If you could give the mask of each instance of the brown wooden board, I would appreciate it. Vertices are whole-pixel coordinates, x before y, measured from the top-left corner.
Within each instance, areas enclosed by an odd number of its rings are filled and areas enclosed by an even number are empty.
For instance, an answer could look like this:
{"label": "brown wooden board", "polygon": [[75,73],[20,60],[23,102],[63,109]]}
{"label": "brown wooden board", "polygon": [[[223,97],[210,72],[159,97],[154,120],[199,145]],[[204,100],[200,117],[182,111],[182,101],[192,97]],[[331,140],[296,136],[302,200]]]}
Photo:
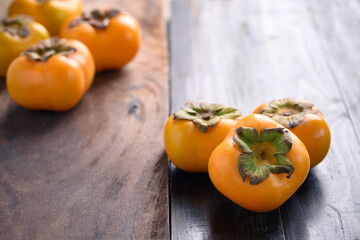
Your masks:
{"label": "brown wooden board", "polygon": [[[97,1],[83,1],[87,10],[103,5],[121,7],[133,15],[139,20],[143,30],[143,40],[141,49],[134,61],[121,70],[104,72],[96,75],[94,84],[78,105],[73,110],[63,113],[57,113],[42,111],[30,111],[17,106],[10,98],[5,87],[4,78],[0,82],[0,239],[169,239],[168,192],[168,169],[162,141],[162,129],[168,113],[168,89],[166,39],[160,0],[140,0],[122,1],[113,0]],[[7,8],[9,0],[0,2],[0,9]]]}
{"label": "brown wooden board", "polygon": [[281,207],[269,213],[259,214],[245,210],[224,197],[212,186],[207,174],[192,174],[181,171],[171,165],[170,173],[171,237],[175,239],[360,239],[360,154],[359,139],[356,134],[359,115],[359,76],[358,71],[360,51],[359,45],[360,1],[348,1],[296,0],[292,1],[242,0],[215,1],[211,0],[173,0],[170,28],[171,82],[171,113],[176,112],[186,101],[215,101],[240,108],[245,115],[250,113],[260,104],[276,99],[291,97],[310,100],[317,104],[324,114],[329,124],[332,135],[331,148],[327,157],[320,165],[310,171],[308,178],[295,194]]}

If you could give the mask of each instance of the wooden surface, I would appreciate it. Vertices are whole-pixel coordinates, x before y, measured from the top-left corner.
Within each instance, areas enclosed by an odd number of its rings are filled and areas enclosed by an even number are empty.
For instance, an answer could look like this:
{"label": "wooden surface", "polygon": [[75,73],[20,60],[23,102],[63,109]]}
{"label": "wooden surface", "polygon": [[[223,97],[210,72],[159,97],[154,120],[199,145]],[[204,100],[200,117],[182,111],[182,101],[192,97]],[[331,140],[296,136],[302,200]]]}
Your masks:
{"label": "wooden surface", "polygon": [[[161,8],[164,2],[160,0],[109,0],[103,1],[85,0],[85,8],[90,9],[96,6],[111,5],[121,6],[139,19],[144,31],[142,48],[135,61],[122,70],[97,74],[94,85],[75,109],[66,113],[34,112],[17,107],[8,96],[4,82],[0,81],[0,239],[217,239],[360,239],[360,105],[360,34],[360,2],[355,0],[290,0],[172,0],[168,37],[171,65],[169,90],[167,78],[167,59]],[[323,112],[329,124],[332,135],[331,149],[324,162],[311,170],[307,179],[297,192],[280,208],[265,214],[252,213],[238,206],[220,194],[212,185],[207,174],[191,174],[178,170],[171,164],[169,177],[162,141],[162,130],[168,111],[169,99],[171,114],[189,100],[217,102],[238,107],[245,115],[251,113],[259,104],[284,97],[291,97],[307,99],[317,104]],[[0,12],[4,13],[10,0],[0,2]]]}
{"label": "wooden surface", "polygon": [[[86,9],[104,5],[122,7],[139,19],[143,32],[143,42],[141,50],[133,62],[122,70],[105,72],[96,75],[94,84],[76,108],[66,113],[55,113],[40,111],[31,111],[18,107],[10,98],[5,88],[4,79],[0,80],[0,239],[161,239],[169,239],[168,192],[168,183],[167,160],[163,150],[162,132],[163,126],[168,114],[168,87],[166,41],[161,10],[161,0],[140,0],[122,1],[118,0],[90,1],[84,0]],[[10,0],[0,2],[0,9],[4,12]]]}
{"label": "wooden surface", "polygon": [[203,0],[173,0],[169,35],[171,63],[171,113],[176,112],[186,101],[214,101],[237,107],[245,114],[249,114],[260,104],[276,99],[291,97],[310,100],[317,104],[324,114],[330,126],[332,137],[331,148],[327,157],[320,165],[310,171],[308,178],[296,193],[280,208],[265,214],[252,213],[234,204],[219,193],[212,185],[207,174],[190,174],[177,170],[172,164],[170,172],[171,239],[360,239],[360,146],[359,142],[360,94],[359,68],[360,64],[360,2],[355,0],[344,1],[330,0],[273,0],[229,0],[225,1]]}

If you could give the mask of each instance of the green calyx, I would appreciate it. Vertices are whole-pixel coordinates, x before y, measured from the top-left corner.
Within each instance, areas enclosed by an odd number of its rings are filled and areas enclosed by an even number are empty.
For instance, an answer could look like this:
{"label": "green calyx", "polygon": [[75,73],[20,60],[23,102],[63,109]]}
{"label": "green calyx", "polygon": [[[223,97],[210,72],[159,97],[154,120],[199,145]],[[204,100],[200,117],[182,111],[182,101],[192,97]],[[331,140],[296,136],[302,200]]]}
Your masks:
{"label": "green calyx", "polygon": [[110,22],[111,18],[115,17],[121,13],[119,10],[115,9],[109,9],[101,11],[102,10],[97,9],[92,11],[91,10],[90,14],[86,14],[84,13],[79,17],[75,19],[69,24],[68,28],[72,28],[82,23],[88,23],[93,26],[101,30],[105,30],[108,26]]}
{"label": "green calyx", "polygon": [[255,128],[247,127],[241,127],[235,130],[236,134],[234,135],[233,140],[238,146],[242,152],[238,161],[238,169],[242,179],[245,183],[246,178],[250,175],[250,185],[257,185],[269,177],[270,173],[278,174],[279,173],[288,173],[287,178],[290,178],[295,169],[289,159],[286,155],[290,150],[292,146],[292,141],[291,136],[288,130],[284,128],[275,128],[263,129],[259,134]]}
{"label": "green calyx", "polygon": [[319,112],[318,110],[313,110],[314,105],[308,102],[294,99],[290,98],[285,98],[287,99],[275,100],[267,104],[256,113],[265,115],[269,117],[288,128],[292,129],[302,122],[303,122],[305,118],[305,114],[315,114]]}
{"label": "green calyx", "polygon": [[76,52],[76,48],[73,47],[66,44],[66,39],[61,39],[57,37],[54,37],[50,38],[40,42],[36,45],[35,46],[28,49],[21,54],[22,55],[28,56],[32,61],[41,61],[46,62],[51,56],[56,55],[60,55],[67,56],[75,52]]}
{"label": "green calyx", "polygon": [[33,20],[31,17],[23,15],[18,15],[12,18],[6,18],[0,21],[0,33],[5,32],[6,32],[12,35],[16,35],[21,37],[24,38],[28,36],[30,34],[29,23],[33,22]]}
{"label": "green calyx", "polygon": [[209,127],[213,127],[222,119],[234,119],[242,115],[241,114],[240,111],[234,108],[224,106],[220,104],[198,103],[188,103],[187,106],[174,114],[174,120],[178,119],[189,120],[193,121],[199,129],[200,131],[204,133],[208,131]]}

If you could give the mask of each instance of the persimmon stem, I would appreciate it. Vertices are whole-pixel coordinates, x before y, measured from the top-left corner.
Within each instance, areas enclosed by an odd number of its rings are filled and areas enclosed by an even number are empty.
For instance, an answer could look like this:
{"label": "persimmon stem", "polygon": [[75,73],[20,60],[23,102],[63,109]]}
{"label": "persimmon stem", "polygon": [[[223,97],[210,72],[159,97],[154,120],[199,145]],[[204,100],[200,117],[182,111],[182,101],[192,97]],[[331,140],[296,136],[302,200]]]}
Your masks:
{"label": "persimmon stem", "polygon": [[242,152],[239,157],[238,164],[238,169],[241,177],[244,183],[249,175],[251,185],[256,185],[260,183],[270,176],[270,174],[287,173],[287,178],[290,178],[295,169],[293,165],[286,155],[290,150],[292,146],[292,141],[291,136],[288,130],[284,128],[261,129],[260,135],[255,128],[247,127],[241,127],[235,130],[236,134],[234,135],[233,140],[238,146]]}
{"label": "persimmon stem", "polygon": [[174,114],[174,120],[178,119],[189,120],[193,121],[199,129],[200,131],[204,133],[208,131],[209,127],[213,127],[222,119],[235,119],[241,115],[240,111],[234,108],[224,106],[220,104],[198,103],[187,103],[188,107],[183,108],[179,111]]}
{"label": "persimmon stem", "polygon": [[257,111],[257,113],[265,115],[273,119],[286,127],[291,129],[295,127],[299,124],[305,120],[305,114],[311,113],[315,114],[319,112],[318,110],[313,110],[314,105],[308,102],[294,99],[290,98],[285,98],[287,99],[275,100],[267,104],[262,108]]}
{"label": "persimmon stem", "polygon": [[62,55],[67,56],[75,52],[76,52],[76,48],[73,47],[66,44],[66,39],[60,39],[57,37],[54,37],[50,38],[40,42],[36,45],[35,46],[28,49],[24,52],[21,54],[27,56],[33,61],[41,61],[45,62],[51,57],[54,55]]}
{"label": "persimmon stem", "polygon": [[4,18],[4,19],[0,21],[0,33],[2,32],[6,32],[12,35],[17,35],[23,38],[27,37],[30,33],[29,24],[34,21],[31,17],[24,15],[17,15],[17,16],[10,18]]}
{"label": "persimmon stem", "polygon": [[102,10],[96,9],[92,11],[91,10],[90,14],[83,13],[81,16],[73,20],[68,26],[68,28],[72,28],[82,23],[88,23],[94,27],[101,30],[105,30],[108,26],[112,18],[122,13],[120,12],[122,11],[115,9],[110,9]]}

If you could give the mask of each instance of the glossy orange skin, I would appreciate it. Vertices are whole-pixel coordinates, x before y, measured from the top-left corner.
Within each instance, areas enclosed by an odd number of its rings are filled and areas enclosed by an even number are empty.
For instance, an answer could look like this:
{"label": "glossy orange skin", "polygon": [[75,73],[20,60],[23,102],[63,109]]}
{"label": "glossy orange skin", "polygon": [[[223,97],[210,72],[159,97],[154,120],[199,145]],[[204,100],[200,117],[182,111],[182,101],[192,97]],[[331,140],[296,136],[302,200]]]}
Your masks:
{"label": "glossy orange skin", "polygon": [[242,118],[234,127],[225,139],[212,153],[209,162],[209,175],[212,182],[217,189],[224,195],[237,204],[249,210],[256,212],[267,212],[275,209],[282,205],[301,185],[305,180],[308,174],[310,163],[306,147],[294,134],[290,133],[292,138],[293,144],[291,150],[287,155],[295,168],[291,178],[286,178],[287,173],[273,174],[272,172],[268,178],[256,185],[250,185],[248,176],[244,183],[238,170],[238,161],[239,157],[242,152],[232,139],[235,133],[234,130],[240,127],[255,127],[259,133],[264,128],[277,128],[283,126],[266,116],[257,114],[253,114]]}
{"label": "glossy orange skin", "polygon": [[60,30],[63,24],[69,19],[82,13],[83,6],[81,0],[49,0],[41,4],[36,0],[14,0],[11,4],[9,8],[9,16],[21,14],[32,16],[35,20],[45,26],[51,35],[54,36],[59,35]]}
{"label": "glossy orange skin", "polygon": [[217,146],[227,135],[238,120],[234,119],[221,119],[213,128],[209,128],[205,134],[201,132],[192,121],[186,120],[174,120],[172,114],[167,121],[164,130],[164,141],[167,154],[172,163],[181,170],[189,172],[208,172],[208,161],[212,152]]}
{"label": "glossy orange skin", "polygon": [[50,37],[49,33],[44,26],[36,22],[31,22],[28,26],[29,31],[29,35],[25,37],[15,36],[5,32],[0,33],[0,77],[5,77],[8,68],[10,64],[15,58],[19,56],[20,53],[24,51],[31,46],[42,40],[44,40]]}
{"label": "glossy orange skin", "polygon": [[59,36],[70,39],[76,39],[84,43],[90,50],[94,57],[97,73],[104,70],[117,69],[121,68],[128,63],[134,58],[140,47],[141,41],[141,29],[137,20],[129,14],[125,13],[121,13],[113,18],[111,18],[109,26],[104,30],[99,29],[87,23],[82,23],[76,26],[69,28],[68,26],[71,21],[64,25]]}
{"label": "glossy orange skin", "polygon": [[[309,153],[310,159],[310,168],[312,168],[319,164],[326,156],[329,150],[331,141],[331,137],[330,130],[326,121],[325,120],[323,115],[318,108],[314,104],[312,110],[318,110],[319,112],[315,114],[305,114],[305,120],[293,128],[289,130],[295,134],[305,145]],[[256,108],[254,112],[256,113],[267,104],[263,104]]]}
{"label": "glossy orange skin", "polygon": [[69,40],[67,44],[76,48],[76,52],[68,56],[56,55],[50,57],[47,62],[33,61],[27,56],[20,56],[13,61],[9,67],[7,75],[6,83],[8,91],[13,100],[19,105],[25,108],[36,110],[66,111],[74,107],[80,100],[84,93],[88,90],[92,83],[95,71],[94,62],[90,52],[85,45],[78,41],[74,40]]}

